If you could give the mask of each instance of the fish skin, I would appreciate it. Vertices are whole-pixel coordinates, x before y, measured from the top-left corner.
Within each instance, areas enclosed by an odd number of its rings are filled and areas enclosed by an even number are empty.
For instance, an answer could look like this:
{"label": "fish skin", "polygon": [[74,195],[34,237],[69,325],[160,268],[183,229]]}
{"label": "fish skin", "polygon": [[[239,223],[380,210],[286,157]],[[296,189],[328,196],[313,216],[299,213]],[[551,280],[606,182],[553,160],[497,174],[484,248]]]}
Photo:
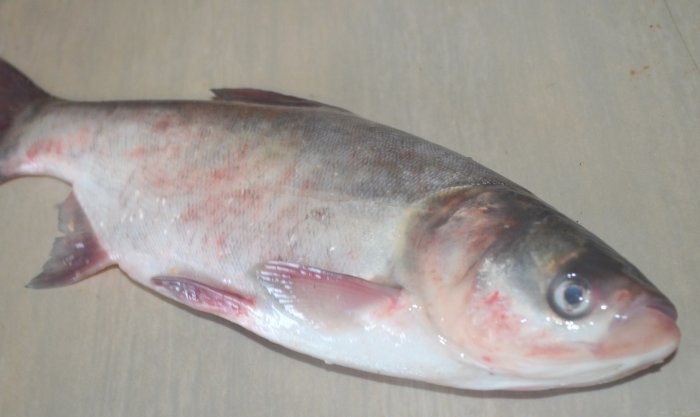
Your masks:
{"label": "fish skin", "polygon": [[[10,65],[0,60],[0,180],[27,175],[49,175],[71,183],[72,193],[60,208],[59,225],[65,236],[56,241],[49,262],[29,286],[39,288],[71,284],[110,266],[119,266],[132,280],[193,308],[223,317],[272,341],[326,361],[378,373],[471,389],[540,389],[586,385],[616,379],[662,360],[676,350],[680,338],[674,305],[633,266],[604,243],[518,185],[466,157],[412,135],[363,119],[343,109],[308,100],[252,89],[214,89],[215,101],[71,102],[50,97]],[[594,287],[596,308],[589,314],[607,325],[590,326],[559,317],[551,306],[551,288],[563,271],[591,272],[584,282]],[[622,312],[631,317],[622,321],[611,315]],[[631,340],[641,340],[644,347],[632,347]]]}

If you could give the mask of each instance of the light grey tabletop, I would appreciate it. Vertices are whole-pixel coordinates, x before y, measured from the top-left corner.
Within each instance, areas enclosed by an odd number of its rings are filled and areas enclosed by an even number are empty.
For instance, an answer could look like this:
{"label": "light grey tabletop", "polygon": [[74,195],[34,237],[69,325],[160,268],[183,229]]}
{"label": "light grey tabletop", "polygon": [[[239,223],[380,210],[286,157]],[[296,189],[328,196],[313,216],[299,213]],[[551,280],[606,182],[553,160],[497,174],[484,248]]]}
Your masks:
{"label": "light grey tabletop", "polygon": [[123,0],[119,2],[0,0],[0,54],[57,96],[82,99],[209,98],[208,87],[245,86],[272,89],[344,107],[366,117],[427,138],[469,156],[520,183],[603,238],[643,270],[677,305],[684,339],[676,356],[665,366],[616,385],[554,394],[467,392],[387,379],[332,367],[273,346],[234,327],[175,306],[136,286],[115,269],[76,285],[48,291],[25,290],[24,284],[39,271],[57,234],[55,207],[69,191],[66,185],[51,179],[18,179],[0,187],[0,416],[402,416],[406,415],[579,416],[700,416],[700,323],[700,255],[700,69],[700,2],[692,0],[560,1],[259,1]]}

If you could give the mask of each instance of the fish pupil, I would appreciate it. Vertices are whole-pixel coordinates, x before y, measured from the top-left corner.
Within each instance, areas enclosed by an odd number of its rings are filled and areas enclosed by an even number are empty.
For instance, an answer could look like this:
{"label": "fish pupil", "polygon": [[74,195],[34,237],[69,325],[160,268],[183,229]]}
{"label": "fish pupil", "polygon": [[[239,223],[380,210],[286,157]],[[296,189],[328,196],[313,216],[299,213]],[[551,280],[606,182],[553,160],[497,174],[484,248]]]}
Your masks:
{"label": "fish pupil", "polygon": [[571,305],[576,305],[580,304],[583,300],[583,288],[579,285],[573,284],[568,286],[564,292],[564,297],[567,303]]}

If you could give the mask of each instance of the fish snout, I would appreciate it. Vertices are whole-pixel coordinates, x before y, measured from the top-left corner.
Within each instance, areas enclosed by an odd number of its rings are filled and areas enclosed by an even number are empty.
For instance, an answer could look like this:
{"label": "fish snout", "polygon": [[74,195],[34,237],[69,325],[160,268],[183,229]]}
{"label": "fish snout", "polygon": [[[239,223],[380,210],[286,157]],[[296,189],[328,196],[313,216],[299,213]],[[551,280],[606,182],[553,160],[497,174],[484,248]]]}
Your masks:
{"label": "fish snout", "polygon": [[[671,325],[675,326],[678,316],[677,310],[670,300],[664,295],[656,290],[643,290],[640,294],[636,295],[627,305],[621,309],[618,319],[629,320],[634,320],[645,319],[645,317],[650,315],[655,316],[658,321],[663,322],[667,322]],[[624,289],[619,292],[625,292]]]}
{"label": "fish snout", "polygon": [[662,293],[651,291],[644,291],[633,299],[616,313],[608,331],[608,338],[596,346],[595,353],[599,358],[644,357],[651,363],[659,362],[673,353],[677,348],[680,342],[680,330],[676,322],[678,314],[674,305]]}
{"label": "fish snout", "polygon": [[646,308],[657,310],[665,315],[674,322],[677,322],[678,314],[676,309],[669,299],[662,295],[658,294],[654,294],[646,301]]}

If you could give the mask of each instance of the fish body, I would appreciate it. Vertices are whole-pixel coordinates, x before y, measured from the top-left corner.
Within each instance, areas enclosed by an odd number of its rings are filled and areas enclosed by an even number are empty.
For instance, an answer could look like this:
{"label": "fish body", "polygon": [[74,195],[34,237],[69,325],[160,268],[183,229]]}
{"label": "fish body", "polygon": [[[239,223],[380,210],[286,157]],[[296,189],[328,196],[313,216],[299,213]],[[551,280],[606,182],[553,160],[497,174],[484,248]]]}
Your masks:
{"label": "fish body", "polygon": [[73,191],[59,209],[59,226],[64,236],[56,240],[50,259],[29,287],[42,288],[71,284],[114,265],[142,285],[197,310],[221,316],[281,345],[333,363],[378,373],[468,389],[541,389],[592,384],[612,380],[660,362],[676,350],[680,339],[674,305],[632,265],[604,243],[518,185],[466,157],[409,134],[364,119],[339,108],[276,93],[246,89],[214,89],[215,101],[72,102],[50,97],[10,65],[0,61],[0,181],[27,175],[49,175],[70,183]]}

